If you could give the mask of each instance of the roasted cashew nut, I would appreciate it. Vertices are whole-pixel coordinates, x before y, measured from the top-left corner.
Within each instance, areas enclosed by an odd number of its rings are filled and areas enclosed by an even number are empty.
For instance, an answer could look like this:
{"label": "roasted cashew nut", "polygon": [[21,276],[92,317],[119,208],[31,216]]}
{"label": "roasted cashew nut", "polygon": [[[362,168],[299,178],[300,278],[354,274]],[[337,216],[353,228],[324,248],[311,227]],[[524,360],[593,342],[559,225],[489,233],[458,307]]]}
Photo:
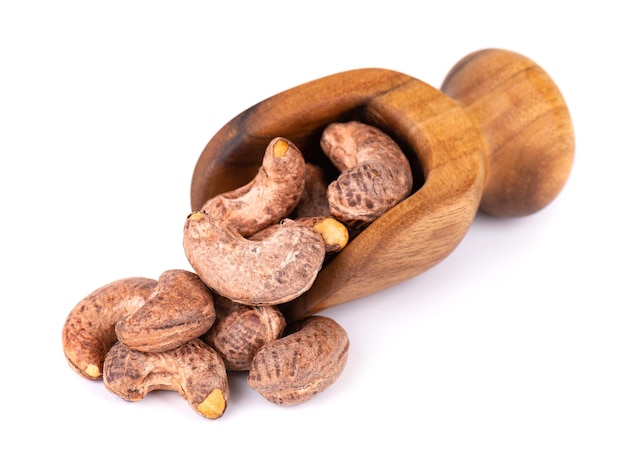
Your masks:
{"label": "roasted cashew nut", "polygon": [[305,162],[303,156],[295,145],[285,138],[276,137],[267,146],[262,164],[255,178],[247,184],[232,191],[218,195],[206,201],[201,210],[218,219],[226,226],[235,230],[243,236],[247,237],[268,226],[277,223],[288,215],[295,207],[299,201],[305,185]]}
{"label": "roasted cashew nut", "polygon": [[178,392],[196,412],[209,419],[216,419],[222,416],[226,408],[229,395],[229,391],[226,368],[220,356],[209,346],[199,339],[194,339],[174,349],[158,353],[149,353],[132,350],[122,343],[116,343],[109,351],[105,359],[103,379],[106,388],[124,400],[134,402],[142,399],[150,392],[156,390],[172,390]]}
{"label": "roasted cashew nut", "polygon": [[[317,216],[313,217],[304,217],[292,219],[296,222],[302,225],[309,226],[320,234],[324,240],[326,253],[329,254],[335,254],[342,250],[347,244],[349,240],[349,232],[347,227],[333,217],[329,216]],[[250,240],[262,240],[274,234],[275,230],[280,228],[280,224],[274,224],[256,233],[250,237]]]}
{"label": "roasted cashew nut", "polygon": [[288,219],[284,220],[271,236],[261,241],[251,241],[223,225],[221,221],[199,210],[189,215],[184,226],[183,245],[188,261],[203,282],[217,293],[235,302],[251,305],[278,304],[293,300],[311,287],[323,263],[325,255],[325,244],[320,234],[314,230]]}
{"label": "roasted cashew nut", "polygon": [[330,210],[327,195],[327,185],[323,171],[320,167],[307,162],[305,165],[305,185],[298,203],[293,211],[292,216],[296,218],[311,217],[330,216]]}
{"label": "roasted cashew nut", "polygon": [[253,359],[248,377],[248,384],[269,401],[281,405],[292,405],[304,402],[326,389],[337,380],[344,368],[348,358],[349,340],[346,331],[336,322],[330,318],[322,316],[311,316],[291,327],[294,332],[261,347]]}
{"label": "roasted cashew nut", "polygon": [[323,151],[341,172],[338,178],[330,183],[327,193],[331,214],[351,228],[359,229],[372,222],[409,195],[412,189],[413,180],[410,166],[407,158],[394,140],[377,128],[363,123],[353,121],[345,123],[332,123],[325,128],[320,143]]}
{"label": "roasted cashew nut", "polygon": [[220,296],[215,299],[216,315],[216,321],[209,331],[200,338],[219,353],[229,371],[243,371],[248,370],[255,354],[261,346],[280,337],[286,325],[285,319],[278,307],[271,305],[252,306],[239,304]]}
{"label": "roasted cashew nut", "polygon": [[142,307],[157,286],[157,281],[152,279],[138,277],[119,280],[108,284],[96,290],[83,299],[75,306],[66,319],[62,332],[62,340],[64,353],[69,364],[78,374],[89,379],[99,379],[102,374],[102,367],[107,352],[116,341],[115,326],[117,321]]}
{"label": "roasted cashew nut", "polygon": [[163,272],[159,278],[157,287],[142,307],[118,321],[115,329],[118,340],[135,350],[146,352],[160,352],[175,348],[203,334],[213,325],[216,316],[212,293],[195,273],[178,269]]}

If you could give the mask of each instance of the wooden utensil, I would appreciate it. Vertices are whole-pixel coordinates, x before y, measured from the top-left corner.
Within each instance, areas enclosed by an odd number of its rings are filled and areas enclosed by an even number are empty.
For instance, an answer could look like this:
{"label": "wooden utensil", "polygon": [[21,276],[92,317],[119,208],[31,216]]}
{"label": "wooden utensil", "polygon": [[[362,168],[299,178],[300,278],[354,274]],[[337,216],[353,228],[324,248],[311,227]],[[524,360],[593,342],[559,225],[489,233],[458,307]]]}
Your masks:
{"label": "wooden utensil", "polygon": [[243,185],[253,178],[259,168],[265,147],[276,136],[286,137],[298,146],[307,160],[321,166],[329,173],[335,171],[320,149],[319,139],[325,126],[334,121],[358,120],[377,126],[397,141],[406,153],[412,166],[415,182],[412,194],[369,226],[323,268],[309,292],[282,307],[289,318],[298,319],[375,292],[422,273],[447,257],[463,238],[479,209],[495,216],[510,217],[529,215],[548,205],[562,189],[569,175],[574,155],[574,132],[567,106],[557,86],[542,68],[526,57],[506,50],[488,49],[470,54],[458,62],[447,75],[440,90],[410,76],[390,70],[369,68],[344,72],[309,82],[273,96],[251,107],[228,122],[209,142],[200,156],[193,173],[191,188],[191,210],[199,210],[206,199]]}

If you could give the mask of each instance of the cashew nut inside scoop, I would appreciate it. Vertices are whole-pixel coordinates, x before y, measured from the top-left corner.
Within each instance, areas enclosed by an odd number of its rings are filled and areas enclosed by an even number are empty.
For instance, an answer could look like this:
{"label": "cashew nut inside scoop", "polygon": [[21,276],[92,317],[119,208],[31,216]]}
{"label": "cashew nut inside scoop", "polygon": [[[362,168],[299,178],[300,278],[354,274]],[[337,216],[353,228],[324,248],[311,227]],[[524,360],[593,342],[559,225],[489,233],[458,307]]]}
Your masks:
{"label": "cashew nut inside scoop", "polygon": [[[302,217],[293,219],[294,221],[312,228],[322,235],[324,240],[327,254],[335,254],[342,250],[347,244],[349,240],[349,232],[346,226],[331,216],[317,216],[315,217]],[[277,228],[280,228],[280,224],[274,224],[256,233],[249,238],[252,240],[261,240],[272,235]]]}
{"label": "cashew nut inside scoop", "polygon": [[228,228],[218,220],[199,210],[189,215],[184,226],[183,245],[188,261],[204,283],[217,293],[235,302],[251,305],[278,304],[293,300],[311,287],[324,261],[325,255],[325,243],[321,235],[313,229],[289,219],[285,219],[272,235],[260,241],[248,240],[238,233]]}
{"label": "cashew nut inside scoop", "polygon": [[320,141],[321,148],[337,168],[342,172],[338,178],[329,184],[327,193],[331,214],[349,227],[362,228],[379,217],[410,194],[413,183],[412,172],[407,158],[394,140],[379,129],[364,123],[352,121],[345,123],[332,123],[325,128]]}
{"label": "cashew nut inside scoop", "polygon": [[277,223],[291,212],[299,202],[306,183],[305,172],[305,161],[299,149],[291,142],[285,138],[277,137],[270,141],[266,148],[262,164],[254,179],[247,184],[232,191],[218,195],[206,201],[201,210],[214,217],[219,218],[224,225],[239,232],[242,236],[247,237],[273,224]]}

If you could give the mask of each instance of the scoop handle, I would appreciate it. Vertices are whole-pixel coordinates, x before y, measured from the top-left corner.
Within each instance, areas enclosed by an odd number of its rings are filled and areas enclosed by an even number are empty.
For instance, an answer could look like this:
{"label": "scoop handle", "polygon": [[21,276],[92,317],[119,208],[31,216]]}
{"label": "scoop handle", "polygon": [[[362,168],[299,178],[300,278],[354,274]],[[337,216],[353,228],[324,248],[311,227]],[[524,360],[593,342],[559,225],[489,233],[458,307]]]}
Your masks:
{"label": "scoop handle", "polygon": [[485,49],[468,55],[457,63],[449,72],[442,85],[441,90],[461,105],[479,126],[487,143],[486,180],[480,205],[480,209],[490,214],[501,217],[517,217],[532,214],[547,206],[560,193],[568,178],[573,164],[575,144],[572,120],[566,103],[558,87],[548,74],[532,60],[515,52],[498,49]]}

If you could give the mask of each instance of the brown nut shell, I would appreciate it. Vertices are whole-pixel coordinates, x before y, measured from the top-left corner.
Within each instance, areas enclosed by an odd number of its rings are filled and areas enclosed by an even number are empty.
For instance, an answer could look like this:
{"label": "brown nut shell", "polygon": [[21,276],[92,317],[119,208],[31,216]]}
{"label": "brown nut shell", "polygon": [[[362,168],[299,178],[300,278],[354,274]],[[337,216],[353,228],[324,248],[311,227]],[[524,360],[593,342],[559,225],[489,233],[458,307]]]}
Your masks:
{"label": "brown nut shell", "polygon": [[260,348],[251,365],[248,380],[249,385],[269,401],[279,405],[292,405],[304,402],[327,388],[337,380],[344,368],[347,361],[349,345],[347,333],[337,322],[325,316],[312,316],[296,324],[296,331],[280,339],[269,343]]}
{"label": "brown nut shell", "polygon": [[229,371],[244,371],[249,369],[253,358],[260,347],[269,342],[277,339],[281,336],[286,324],[285,318],[277,307],[272,305],[252,306],[238,304],[223,297],[216,297],[216,304],[217,319],[213,327],[201,338],[219,353]]}
{"label": "brown nut shell", "polygon": [[413,183],[412,172],[407,158],[394,140],[376,127],[355,121],[344,123],[332,123],[325,128],[320,143],[324,152],[341,172],[340,176],[329,184],[327,194],[331,214],[349,227],[362,228],[379,217],[410,194]]}
{"label": "brown nut shell", "polygon": [[213,325],[216,316],[214,306],[212,293],[195,273],[184,270],[176,269],[163,272],[159,278],[157,287],[151,296],[141,308],[121,319],[116,326],[116,333],[118,340],[135,350],[146,352],[160,352],[175,348],[203,334]]}
{"label": "brown nut shell", "polygon": [[116,341],[115,326],[119,319],[135,311],[143,305],[157,286],[157,281],[152,279],[138,277],[118,280],[103,286],[87,296],[76,305],[68,315],[62,330],[62,341],[65,356],[71,368],[83,377],[94,380],[101,378],[104,360],[108,351]]}
{"label": "brown nut shell", "polygon": [[307,162],[305,165],[305,185],[299,201],[293,212],[293,217],[299,218],[306,217],[330,216],[330,209],[327,197],[327,185],[323,171],[320,167]]}
{"label": "brown nut shell", "polygon": [[271,236],[261,241],[251,241],[224,226],[220,221],[201,211],[190,214],[185,222],[183,245],[188,261],[204,283],[217,293],[236,302],[248,305],[280,304],[294,299],[310,288],[323,264],[325,253],[325,245],[320,233],[286,218]]}
{"label": "brown nut shell", "polygon": [[220,356],[209,346],[199,339],[195,339],[169,351],[157,353],[149,353],[132,350],[122,343],[116,343],[107,354],[104,366],[103,382],[109,391],[127,401],[134,402],[143,399],[149,392],[157,390],[169,390],[178,392],[196,412],[207,418],[214,419],[221,417],[226,409],[229,393],[226,369]]}
{"label": "brown nut shell", "polygon": [[[323,238],[325,245],[325,250],[327,254],[334,254],[339,252],[346,246],[350,239],[350,233],[347,227],[336,219],[330,216],[317,216],[313,217],[303,217],[295,218],[294,221],[311,228],[318,232]],[[280,225],[276,224],[268,227],[256,233],[250,237],[250,240],[262,240],[271,236]]]}
{"label": "brown nut shell", "polygon": [[262,165],[254,179],[247,184],[232,191],[221,194],[205,202],[201,210],[218,219],[227,227],[239,232],[242,236],[247,237],[272,224],[277,223],[288,215],[298,203],[305,185],[305,163],[302,154],[294,144],[285,138],[277,137],[270,142],[266,149]]}

